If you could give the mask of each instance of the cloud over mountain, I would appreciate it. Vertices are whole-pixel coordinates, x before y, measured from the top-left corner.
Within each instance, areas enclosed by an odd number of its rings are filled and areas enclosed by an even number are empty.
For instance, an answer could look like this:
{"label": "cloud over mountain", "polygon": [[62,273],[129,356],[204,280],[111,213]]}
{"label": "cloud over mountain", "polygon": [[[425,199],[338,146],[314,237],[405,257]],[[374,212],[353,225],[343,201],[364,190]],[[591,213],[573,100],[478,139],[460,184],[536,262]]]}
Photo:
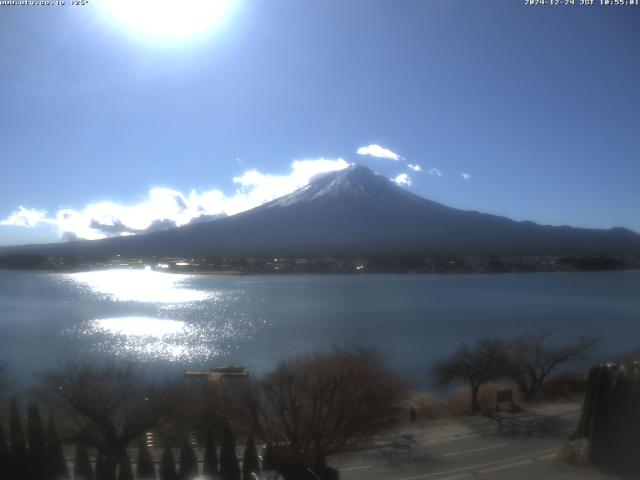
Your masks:
{"label": "cloud over mountain", "polygon": [[395,161],[401,160],[404,158],[396,153],[379,145],[375,144],[371,144],[369,145],[358,148],[356,153],[360,155],[388,159]]}
{"label": "cloud over mountain", "polygon": [[44,223],[50,222],[51,220],[47,218],[47,211],[28,208],[21,206],[17,210],[13,212],[5,219],[0,221],[0,226],[34,227]]}
{"label": "cloud over mountain", "polygon": [[398,185],[403,186],[410,186],[412,182],[411,183],[411,179],[408,174],[404,173],[401,173],[392,179],[392,181]]}
{"label": "cloud over mountain", "polygon": [[230,196],[217,189],[200,191],[193,189],[187,193],[164,187],[151,188],[144,200],[134,204],[127,205],[114,201],[105,201],[87,204],[84,208],[61,208],[51,215],[44,210],[20,207],[0,222],[0,226],[35,227],[45,224],[57,226],[61,239],[95,239],[136,234],[161,230],[209,220],[245,211],[293,191],[305,185],[316,175],[346,168],[349,164],[344,159],[320,159],[293,160],[290,172],[284,175],[266,174],[252,168],[231,179],[237,190]]}

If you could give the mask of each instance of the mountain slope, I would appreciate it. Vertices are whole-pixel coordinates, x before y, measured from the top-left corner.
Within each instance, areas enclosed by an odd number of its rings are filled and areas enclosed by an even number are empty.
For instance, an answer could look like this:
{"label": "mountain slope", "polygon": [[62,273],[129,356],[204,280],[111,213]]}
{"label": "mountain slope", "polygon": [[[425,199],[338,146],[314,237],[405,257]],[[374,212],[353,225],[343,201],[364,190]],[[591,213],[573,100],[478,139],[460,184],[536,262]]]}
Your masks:
{"label": "mountain slope", "polygon": [[124,256],[304,256],[398,254],[497,254],[501,255],[622,254],[640,254],[640,235],[622,228],[607,230],[544,226],[529,222],[517,222],[504,217],[454,209],[417,196],[363,166],[353,165],[346,169],[319,176],[299,190],[246,212],[212,221],[142,235],[30,248],[31,251],[52,255],[71,252],[83,260],[120,254]]}

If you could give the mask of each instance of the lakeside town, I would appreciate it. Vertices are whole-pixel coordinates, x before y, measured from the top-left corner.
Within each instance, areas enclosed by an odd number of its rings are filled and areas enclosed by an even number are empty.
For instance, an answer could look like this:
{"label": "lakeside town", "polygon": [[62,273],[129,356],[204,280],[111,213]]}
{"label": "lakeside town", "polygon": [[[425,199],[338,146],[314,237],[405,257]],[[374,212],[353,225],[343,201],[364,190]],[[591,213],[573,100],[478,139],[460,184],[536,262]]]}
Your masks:
{"label": "lakeside town", "polygon": [[223,274],[231,275],[254,274],[339,274],[394,273],[436,274],[445,273],[511,273],[634,270],[640,269],[640,256],[587,255],[547,256],[501,256],[495,255],[477,256],[432,256],[410,255],[346,257],[285,257],[209,258],[154,257],[146,258],[126,258],[119,255],[112,259],[95,262],[84,262],[73,257],[50,257],[22,253],[0,256],[0,268],[57,270],[62,271],[81,271],[114,268],[151,268],[155,270],[170,273]]}

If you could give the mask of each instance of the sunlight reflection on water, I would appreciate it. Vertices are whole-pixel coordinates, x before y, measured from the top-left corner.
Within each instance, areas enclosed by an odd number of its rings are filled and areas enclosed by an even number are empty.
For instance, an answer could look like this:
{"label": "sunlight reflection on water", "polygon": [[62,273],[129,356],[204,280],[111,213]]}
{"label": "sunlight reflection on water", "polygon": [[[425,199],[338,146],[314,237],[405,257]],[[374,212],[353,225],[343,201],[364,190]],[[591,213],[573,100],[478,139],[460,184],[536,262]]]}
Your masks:
{"label": "sunlight reflection on water", "polygon": [[118,334],[130,336],[149,336],[161,338],[168,335],[174,334],[185,333],[186,329],[185,323],[180,321],[162,319],[139,317],[121,317],[119,318],[112,318],[95,320],[95,327],[116,335]]}
{"label": "sunlight reflection on water", "polygon": [[201,359],[220,353],[216,345],[221,340],[233,333],[224,328],[217,332],[210,328],[205,332],[200,328],[181,321],[155,318],[130,316],[100,319],[88,321],[67,332],[71,336],[82,339],[89,342],[93,350],[118,356],[132,356],[146,360],[167,360],[172,361]]}
{"label": "sunlight reflection on water", "polygon": [[255,320],[249,319],[230,307],[238,301],[235,295],[221,294],[219,289],[201,290],[192,286],[199,278],[191,275],[178,275],[145,269],[120,269],[73,273],[66,275],[67,280],[79,287],[83,297],[94,298],[101,304],[109,304],[113,306],[111,314],[102,318],[88,319],[67,330],[65,334],[92,351],[118,356],[127,356],[142,360],[194,361],[227,354],[237,348],[238,341],[251,339],[257,328]]}
{"label": "sunlight reflection on water", "polygon": [[170,304],[196,302],[215,298],[215,293],[186,288],[181,286],[189,277],[182,275],[158,272],[147,268],[143,270],[127,269],[119,269],[74,273],[68,275],[72,280],[86,286],[95,293],[106,296],[115,300],[125,302],[130,301],[137,302]]}

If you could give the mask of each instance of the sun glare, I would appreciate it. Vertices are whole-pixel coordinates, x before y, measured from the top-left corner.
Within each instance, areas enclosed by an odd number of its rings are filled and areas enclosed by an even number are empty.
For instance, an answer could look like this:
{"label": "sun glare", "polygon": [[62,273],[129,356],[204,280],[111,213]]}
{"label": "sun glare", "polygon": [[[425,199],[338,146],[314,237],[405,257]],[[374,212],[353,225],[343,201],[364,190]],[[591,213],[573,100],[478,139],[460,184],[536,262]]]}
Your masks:
{"label": "sun glare", "polygon": [[184,333],[186,328],[185,323],[181,321],[162,319],[143,317],[119,317],[115,318],[111,318],[95,320],[95,327],[113,334],[132,336],[145,336],[162,338],[168,335],[174,335]]}
{"label": "sun glare", "polygon": [[118,28],[122,28],[136,35],[150,39],[174,41],[187,40],[210,33],[222,26],[238,0],[120,0],[108,0],[101,4]]}
{"label": "sun glare", "polygon": [[153,271],[149,269],[142,270],[128,269],[113,269],[74,273],[69,275],[71,279],[86,286],[95,293],[100,294],[121,302],[134,302],[172,304],[191,303],[213,298],[213,293],[196,290],[182,285],[186,277]]}

